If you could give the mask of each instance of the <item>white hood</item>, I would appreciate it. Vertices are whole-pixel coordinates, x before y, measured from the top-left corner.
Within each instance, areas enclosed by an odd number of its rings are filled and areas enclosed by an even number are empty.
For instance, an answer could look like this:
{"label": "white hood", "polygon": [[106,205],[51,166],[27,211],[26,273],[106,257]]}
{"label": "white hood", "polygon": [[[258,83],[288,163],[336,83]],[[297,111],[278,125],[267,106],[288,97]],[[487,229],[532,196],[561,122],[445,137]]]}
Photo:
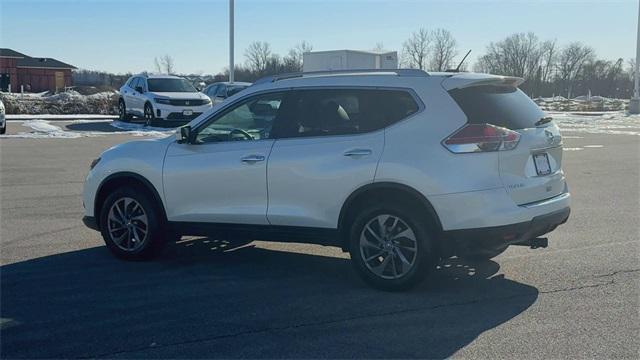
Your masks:
{"label": "white hood", "polygon": [[208,99],[207,96],[199,92],[149,92],[148,94],[152,95],[152,96],[168,98],[173,99]]}

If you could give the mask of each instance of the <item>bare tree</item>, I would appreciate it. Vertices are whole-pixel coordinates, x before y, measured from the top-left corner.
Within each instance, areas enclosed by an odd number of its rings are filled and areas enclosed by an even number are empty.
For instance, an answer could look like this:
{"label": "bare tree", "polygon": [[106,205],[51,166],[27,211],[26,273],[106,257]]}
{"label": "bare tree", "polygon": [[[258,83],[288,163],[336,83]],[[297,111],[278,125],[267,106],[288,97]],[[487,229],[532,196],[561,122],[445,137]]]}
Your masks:
{"label": "bare tree", "polygon": [[173,74],[175,69],[175,67],[174,58],[167,54],[159,58],[158,57],[154,58],[154,62],[156,70],[160,73]]}
{"label": "bare tree", "polygon": [[249,45],[245,52],[245,56],[248,68],[256,72],[264,72],[267,66],[272,54],[270,44],[266,42],[256,41]]}
{"label": "bare tree", "polygon": [[410,68],[417,68],[423,70],[426,68],[427,58],[430,50],[431,40],[431,35],[426,29],[420,28],[419,30],[413,33],[410,38],[403,43],[402,57],[403,65],[404,65]]}
{"label": "bare tree", "polygon": [[518,33],[510,36],[496,43],[490,43],[487,47],[486,54],[479,58],[475,68],[479,71],[497,74],[521,77],[526,78],[534,78],[539,69],[542,54],[540,44],[536,35],[532,33]]}
{"label": "bare tree", "polygon": [[541,54],[541,64],[540,62],[541,72],[540,81],[544,83],[552,80],[553,72],[556,65],[557,59],[557,48],[556,39],[551,41],[545,41],[541,44],[540,48]]}
{"label": "bare tree", "polygon": [[595,57],[594,49],[578,42],[573,42],[563,48],[558,57],[558,65],[559,77],[563,82],[569,98],[571,97],[575,80],[580,74],[585,64],[593,61]]}
{"label": "bare tree", "polygon": [[429,62],[429,69],[435,71],[444,71],[452,67],[453,60],[457,53],[457,43],[455,39],[449,31],[444,29],[439,28],[432,32],[432,50]]}
{"label": "bare tree", "polygon": [[285,71],[290,72],[297,72],[302,71],[303,67],[303,54],[313,50],[313,46],[309,43],[304,40],[289,50],[288,55],[283,58],[283,62],[285,67]]}
{"label": "bare tree", "polygon": [[384,52],[385,50],[383,42],[377,42],[372,50],[372,51],[377,52]]}

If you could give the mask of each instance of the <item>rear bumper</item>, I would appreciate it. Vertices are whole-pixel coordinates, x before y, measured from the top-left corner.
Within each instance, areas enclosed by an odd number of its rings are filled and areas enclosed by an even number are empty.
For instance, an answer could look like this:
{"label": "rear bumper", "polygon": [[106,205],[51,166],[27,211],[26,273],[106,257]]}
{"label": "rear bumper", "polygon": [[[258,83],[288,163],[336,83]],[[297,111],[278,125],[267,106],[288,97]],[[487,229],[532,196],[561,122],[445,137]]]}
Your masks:
{"label": "rear bumper", "polygon": [[552,231],[558,226],[565,223],[568,219],[570,214],[570,206],[547,214],[536,216],[532,220],[508,225],[482,228],[445,231],[444,235],[447,240],[448,248],[446,252],[457,255],[461,255],[499,249],[514,244],[523,242],[543,235]]}
{"label": "rear bumper", "polygon": [[99,231],[99,227],[97,223],[96,218],[91,216],[84,216],[82,219],[83,223],[89,228],[94,230]]}

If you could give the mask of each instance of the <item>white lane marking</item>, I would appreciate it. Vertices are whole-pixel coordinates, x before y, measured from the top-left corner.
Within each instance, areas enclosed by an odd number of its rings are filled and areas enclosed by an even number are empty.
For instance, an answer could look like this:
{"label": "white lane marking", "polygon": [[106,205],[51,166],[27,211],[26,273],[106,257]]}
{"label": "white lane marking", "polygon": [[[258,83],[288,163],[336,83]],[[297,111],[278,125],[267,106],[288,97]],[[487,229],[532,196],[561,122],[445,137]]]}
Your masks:
{"label": "white lane marking", "polygon": [[580,147],[579,147],[564,147],[563,150],[568,151],[579,151],[584,149]]}
{"label": "white lane marking", "polygon": [[584,145],[584,148],[602,148],[605,146],[601,145]]}

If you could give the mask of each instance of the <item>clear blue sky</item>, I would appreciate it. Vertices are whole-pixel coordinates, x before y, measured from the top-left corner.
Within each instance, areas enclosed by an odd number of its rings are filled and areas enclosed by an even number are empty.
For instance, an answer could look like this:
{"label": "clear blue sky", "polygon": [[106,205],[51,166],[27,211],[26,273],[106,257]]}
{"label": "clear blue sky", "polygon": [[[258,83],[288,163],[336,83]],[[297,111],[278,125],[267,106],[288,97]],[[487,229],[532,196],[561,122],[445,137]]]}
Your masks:
{"label": "clear blue sky", "polygon": [[[269,42],[274,52],[283,55],[294,45],[303,40],[310,42],[316,50],[343,49],[371,49],[380,41],[388,50],[400,50],[402,42],[416,29],[441,27],[450,30],[458,41],[461,54],[472,48],[474,57],[482,53],[489,42],[499,40],[512,33],[533,31],[542,39],[557,39],[560,44],[578,40],[592,46],[600,57],[610,59],[635,57],[635,45],[638,8],[638,0],[603,1],[477,1],[341,0],[307,1],[236,0],[236,63],[244,63],[244,50],[249,43],[256,40]],[[81,68],[119,72],[136,72],[153,69],[153,57],[169,54],[174,57],[178,72],[193,72],[216,73],[228,65],[228,0],[142,1],[0,0],[0,47],[7,47],[34,56],[53,57]]]}

